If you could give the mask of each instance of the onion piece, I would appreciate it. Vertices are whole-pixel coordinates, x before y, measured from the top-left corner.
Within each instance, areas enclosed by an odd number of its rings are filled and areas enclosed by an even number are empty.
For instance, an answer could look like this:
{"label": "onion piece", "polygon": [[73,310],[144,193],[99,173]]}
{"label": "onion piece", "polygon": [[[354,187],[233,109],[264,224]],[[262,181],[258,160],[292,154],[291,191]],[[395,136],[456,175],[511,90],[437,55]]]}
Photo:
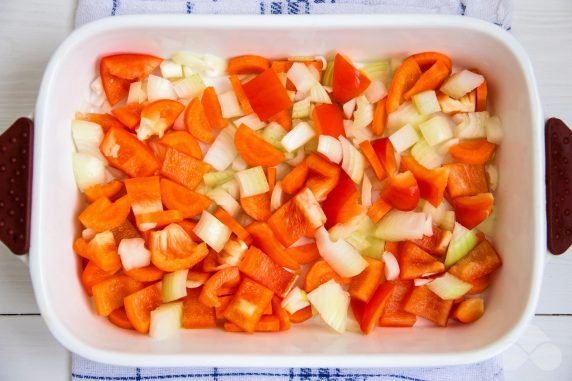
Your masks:
{"label": "onion piece", "polygon": [[235,170],[230,169],[226,169],[228,170],[217,172],[209,172],[203,175],[203,180],[206,186],[214,188],[225,183],[230,180],[234,179]]}
{"label": "onion piece", "polygon": [[320,83],[316,81],[312,86],[310,89],[310,95],[308,99],[313,103],[322,104],[331,104],[332,102],[328,93]]}
{"label": "onion piece", "polygon": [[170,60],[165,60],[161,62],[160,67],[161,75],[162,77],[167,79],[182,78],[183,76],[183,69],[181,64],[178,64]]}
{"label": "onion piece", "polygon": [[487,178],[489,191],[494,192],[497,188],[498,186],[499,176],[497,167],[493,164],[488,164],[486,165],[485,166],[486,176]]}
{"label": "onion piece", "polygon": [[229,167],[238,154],[234,142],[235,129],[231,126],[226,127],[218,135],[204,157],[203,161],[209,164],[218,171],[223,171]]}
{"label": "onion piece", "polygon": [[282,145],[286,150],[288,152],[292,152],[301,147],[313,138],[316,134],[314,130],[308,123],[304,122],[300,122],[291,130],[287,133],[281,141]]}
{"label": "onion piece", "polygon": [[242,210],[240,205],[228,192],[221,188],[216,188],[206,193],[206,195],[216,203],[220,207],[232,216],[236,217]]}
{"label": "onion piece", "polygon": [[120,242],[117,249],[124,269],[127,271],[134,269],[148,266],[151,262],[151,253],[145,246],[145,240],[141,238],[123,238]]}
{"label": "onion piece", "polygon": [[377,80],[381,81],[384,85],[388,83],[389,77],[391,70],[390,59],[383,59],[371,62],[365,63],[361,69],[361,70],[372,82]]}
{"label": "onion piece", "polygon": [[435,147],[436,151],[439,155],[445,156],[448,155],[450,148],[455,145],[459,143],[461,141],[457,138],[453,138],[446,141],[440,144]]}
{"label": "onion piece", "polygon": [[443,93],[439,93],[438,98],[438,102],[443,113],[452,114],[460,112],[475,112],[475,95],[472,91],[462,97],[458,100],[454,99]]}
{"label": "onion piece", "polygon": [[99,159],[105,163],[107,162],[100,150],[99,147],[104,137],[104,133],[102,128],[99,124],[87,121],[77,120],[72,120],[71,124],[72,136],[77,152],[81,153],[88,154]]}
{"label": "onion piece", "polygon": [[343,104],[343,109],[344,115],[346,119],[351,119],[352,116],[354,112],[356,105],[356,98],[353,98]]}
{"label": "onion piece", "polygon": [[104,94],[103,86],[102,81],[100,76],[99,76],[90,84],[90,88],[96,95],[100,95]]}
{"label": "onion piece", "polygon": [[423,211],[427,216],[432,218],[433,223],[438,226],[442,226],[441,225],[445,217],[445,212],[453,210],[452,206],[444,199],[439,206],[435,208],[430,202],[425,202],[423,206]]}
{"label": "onion piece", "polygon": [[474,73],[468,70],[463,70],[454,74],[447,79],[440,88],[440,91],[451,97],[455,99],[459,99],[464,95],[475,89],[483,83],[485,79],[482,75]]}
{"label": "onion piece", "polygon": [[429,145],[434,146],[439,144],[449,139],[453,138],[453,132],[451,126],[451,122],[448,116],[442,115],[437,115],[419,125],[419,128],[423,136]]}
{"label": "onion piece", "polygon": [[233,121],[234,125],[238,127],[243,124],[255,131],[259,130],[265,127],[266,123],[260,120],[257,114],[256,113],[252,113],[252,114],[247,115]]}
{"label": "onion piece", "polygon": [[290,244],[289,248],[293,248],[303,246],[309,244],[315,243],[315,241],[314,239],[303,236],[300,238],[291,245]]}
{"label": "onion piece", "polygon": [[431,237],[433,236],[433,232],[432,217],[430,216],[428,216],[425,223],[425,228],[423,234],[424,236]]}
{"label": "onion piece", "polygon": [[348,309],[350,301],[350,295],[333,279],[321,285],[307,295],[310,302],[324,321],[327,324],[339,333],[344,333],[346,328]]}
{"label": "onion piece", "polygon": [[318,144],[317,151],[327,157],[332,163],[339,164],[342,160],[342,147],[340,141],[333,137],[328,135],[320,135],[318,140]]}
{"label": "onion piece", "polygon": [[310,91],[311,88],[317,81],[312,73],[304,63],[298,62],[294,62],[290,68],[287,73],[287,77],[295,86],[297,91],[306,92]]}
{"label": "onion piece", "polygon": [[453,116],[453,120],[457,125],[453,128],[455,137],[463,139],[471,139],[486,138],[486,125],[489,118],[489,114],[486,110],[482,112],[466,113],[458,113]]}
{"label": "onion piece", "polygon": [[248,165],[240,155],[238,155],[234,160],[231,168],[235,171],[239,171],[244,170],[248,168]]}
{"label": "onion piece", "polygon": [[296,286],[285,296],[281,303],[281,307],[286,310],[289,314],[293,314],[298,311],[310,305],[310,303],[306,292]]}
{"label": "onion piece", "polygon": [[342,168],[355,183],[358,184],[360,183],[363,177],[365,166],[365,160],[362,154],[343,136],[339,136],[339,140],[341,144],[342,150]]}
{"label": "onion piece", "polygon": [[416,108],[418,112],[422,115],[428,115],[437,112],[441,112],[441,107],[437,98],[437,96],[434,90],[428,90],[417,94],[412,97],[412,101]]}
{"label": "onion piece", "polygon": [[315,197],[314,193],[308,188],[305,188],[297,194],[294,198],[295,205],[302,213],[305,219],[306,224],[309,228],[316,229],[324,224],[326,220],[326,217],[319,203]]}
{"label": "onion piece", "polygon": [[431,282],[434,279],[424,278],[417,278],[415,279],[414,280],[414,285],[415,287],[419,287],[427,284]]}
{"label": "onion piece", "polygon": [[356,100],[356,110],[354,113],[353,125],[351,126],[355,129],[361,129],[365,128],[372,123],[373,119],[374,111],[374,107],[369,102],[365,95],[360,95]]}
{"label": "onion piece", "polygon": [[162,297],[162,301],[166,303],[177,300],[181,298],[186,297],[187,293],[187,286],[186,288],[187,276],[189,271],[188,269],[184,269],[165,274],[162,280],[162,285],[161,289]]}
{"label": "onion piece", "polygon": [[392,134],[389,138],[396,152],[400,153],[405,151],[415,144],[419,140],[419,136],[416,130],[411,124],[407,124]]}
{"label": "onion piece", "polygon": [[426,116],[419,114],[416,108],[411,101],[407,101],[402,104],[397,110],[389,114],[387,120],[387,129],[389,133],[393,132],[399,129],[408,124],[415,126],[417,125],[426,119]]}
{"label": "onion piece", "polygon": [[442,165],[443,161],[443,157],[432,147],[423,139],[421,139],[411,148],[411,154],[418,163],[429,169],[433,169],[438,168]]}
{"label": "onion piece", "polygon": [[106,175],[105,165],[103,161],[98,158],[88,154],[74,152],[72,155],[72,164],[75,181],[80,191],[84,191],[91,186],[105,183]]}
{"label": "onion piece", "polygon": [[493,116],[488,118],[485,125],[486,133],[487,140],[492,143],[496,144],[500,144],[502,140],[504,135],[500,118],[497,116]]}
{"label": "onion piece", "polygon": [[181,328],[183,312],[183,302],[173,302],[171,303],[161,305],[150,313],[150,321],[149,336],[155,339],[159,340],[167,338],[175,334]]}
{"label": "onion piece", "polygon": [[147,81],[147,92],[148,100],[151,102],[158,100],[165,99],[175,100],[178,99],[177,93],[175,91],[172,84],[169,80],[153,75],[149,75]]}
{"label": "onion piece", "polygon": [[302,118],[308,118],[310,115],[311,105],[310,98],[306,98],[296,102],[293,104],[292,113],[292,117],[293,119]]}
{"label": "onion piece", "polygon": [[175,92],[179,98],[191,99],[196,97],[200,95],[204,90],[206,86],[202,78],[199,74],[193,74],[193,75],[177,81],[173,83],[173,87]]}
{"label": "onion piece", "polygon": [[210,247],[218,253],[223,249],[231,234],[231,230],[224,224],[206,210],[202,212],[199,222],[193,229],[193,232]]}
{"label": "onion piece", "polygon": [[425,229],[426,218],[424,213],[410,212],[405,212],[397,210],[392,210],[382,218],[377,224],[375,232],[375,236],[383,240],[395,242],[406,240],[422,239]]}
{"label": "onion piece", "polygon": [[282,125],[276,122],[271,122],[266,126],[262,132],[262,138],[271,144],[276,148],[282,150],[285,148],[282,145],[281,141],[287,133],[287,132]]}
{"label": "onion piece", "polygon": [[454,300],[459,298],[466,294],[472,287],[472,284],[465,282],[451,274],[447,272],[442,276],[434,279],[434,280],[427,284],[428,288],[442,299],[445,300]]}
{"label": "onion piece", "polygon": [[146,101],[147,99],[147,95],[142,81],[131,82],[130,86],[127,100],[127,104],[135,103],[139,103],[140,104]]}
{"label": "onion piece", "polygon": [[455,216],[455,212],[453,211],[446,211],[440,225],[441,228],[445,230],[452,231],[454,230],[454,228],[456,221]]}
{"label": "onion piece", "polygon": [[272,212],[273,212],[282,206],[284,193],[282,188],[282,184],[279,180],[275,185],[271,195],[271,199],[270,206]]}
{"label": "onion piece", "polygon": [[305,159],[306,155],[304,149],[298,149],[297,151],[288,153],[286,155],[286,160],[285,160],[288,165],[294,167],[301,163]]}
{"label": "onion piece", "polygon": [[452,236],[446,255],[444,263],[447,269],[449,268],[465,256],[476,246],[478,239],[473,231],[467,229],[459,223],[455,223]]}
{"label": "onion piece", "polygon": [[388,92],[384,84],[381,80],[373,80],[370,84],[366,90],[364,94],[368,101],[372,104],[378,102],[386,96]]}
{"label": "onion piece", "polygon": [[372,204],[372,184],[367,174],[364,174],[362,183],[361,198],[361,204],[365,207],[369,208]]}
{"label": "onion piece", "polygon": [[385,251],[382,256],[384,264],[384,271],[386,280],[391,281],[398,279],[400,272],[400,267],[398,262],[394,255],[390,252]]}
{"label": "onion piece", "polygon": [[211,76],[220,76],[225,74],[227,65],[226,60],[214,55],[206,54],[197,54],[187,51],[177,51],[169,58],[174,62],[185,66],[197,73],[205,74]]}
{"label": "onion piece", "polygon": [[233,198],[237,201],[240,195],[240,189],[238,181],[234,178],[226,182],[217,187],[227,192]]}
{"label": "onion piece", "polygon": [[247,250],[248,246],[244,241],[238,240],[230,239],[225,245],[222,252],[218,256],[218,262],[222,265],[234,266],[238,266]]}
{"label": "onion piece", "polygon": [[240,189],[240,197],[248,197],[253,196],[264,193],[269,191],[269,185],[263,170],[261,166],[251,168],[235,173],[235,179],[238,181]]}
{"label": "onion piece", "polygon": [[221,107],[222,115],[224,119],[239,117],[245,115],[239,103],[235,93],[232,89],[217,96]]}
{"label": "onion piece", "polygon": [[354,247],[344,240],[342,239],[335,242],[332,241],[326,229],[322,226],[316,230],[315,235],[316,242],[320,255],[334,270],[338,274],[343,277],[352,277],[361,273],[368,265],[368,264]]}

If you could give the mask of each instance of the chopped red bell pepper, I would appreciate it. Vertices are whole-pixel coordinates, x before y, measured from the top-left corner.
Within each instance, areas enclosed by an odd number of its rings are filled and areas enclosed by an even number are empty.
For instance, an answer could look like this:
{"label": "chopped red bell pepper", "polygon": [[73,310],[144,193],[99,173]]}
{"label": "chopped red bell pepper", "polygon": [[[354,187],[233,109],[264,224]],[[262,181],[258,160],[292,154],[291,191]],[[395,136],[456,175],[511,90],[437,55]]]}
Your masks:
{"label": "chopped red bell pepper", "polygon": [[455,198],[453,201],[453,205],[455,209],[455,217],[459,223],[469,229],[473,229],[488,217],[492,210],[494,199],[492,193],[481,193],[474,196],[468,196]]}
{"label": "chopped red bell pepper", "polygon": [[362,301],[367,303],[371,298],[376,290],[383,276],[384,263],[382,261],[368,257],[364,257],[368,263],[368,267],[358,275],[352,278],[349,289],[349,292],[352,298]]}
{"label": "chopped red bell pepper", "polygon": [[344,117],[341,109],[336,104],[321,104],[315,106],[311,116],[314,123],[314,127],[318,134],[331,136],[337,139],[340,135],[345,136],[345,132],[343,122]]}
{"label": "chopped red bell pepper", "polygon": [[401,162],[405,167],[405,168],[413,173],[419,187],[420,197],[430,202],[434,207],[438,207],[442,202],[449,175],[449,168],[443,167],[430,170],[422,166],[411,156],[401,156]]}
{"label": "chopped red bell pepper", "polygon": [[415,178],[411,172],[407,171],[388,178],[385,182],[381,191],[381,197],[389,204],[393,207],[399,210],[408,211],[415,209],[418,205],[420,196],[419,187]]}
{"label": "chopped red bell pepper", "polygon": [[380,284],[371,298],[369,302],[365,306],[360,321],[360,327],[363,333],[367,335],[373,331],[373,330],[378,324],[380,318],[394,289],[394,283],[390,282],[385,282]]}
{"label": "chopped red bell pepper", "polygon": [[269,303],[271,303],[273,292],[269,289],[249,278],[244,278],[241,283],[236,293],[224,311],[223,317],[229,321],[235,324],[245,331],[251,333],[255,331],[256,325],[262,316],[264,311]]}
{"label": "chopped red bell pepper", "polygon": [[447,185],[447,190],[451,198],[455,198],[465,196],[472,196],[480,193],[484,193],[488,192],[488,188],[485,170],[483,165],[475,165],[460,163],[446,164],[444,167],[449,169],[449,173]]}
{"label": "chopped red bell pepper", "polygon": [[496,251],[490,243],[489,241],[485,240],[480,243],[464,257],[449,269],[450,273],[467,282],[472,282],[493,272],[502,266],[502,262]]}
{"label": "chopped red bell pepper", "polygon": [[275,71],[271,69],[268,69],[251,80],[243,84],[243,89],[254,111],[261,120],[266,120],[284,110],[292,106],[292,102],[289,97],[286,90],[282,84]]}
{"label": "chopped red bell pepper", "polygon": [[382,138],[377,140],[376,140],[371,143],[374,150],[385,171],[389,176],[393,176],[397,171],[397,165],[395,156],[395,152],[392,144],[389,138]]}
{"label": "chopped red bell pepper", "polygon": [[279,296],[284,297],[290,290],[294,284],[297,278],[296,274],[291,273],[276,263],[267,255],[258,248],[251,246],[245,254],[243,259],[238,268],[241,272],[260,283],[271,290]]}
{"label": "chopped red bell pepper", "polygon": [[426,274],[445,272],[445,267],[443,263],[439,261],[434,257],[409,241],[404,241],[399,246],[399,252],[398,259],[400,267],[400,279],[414,279],[422,276]]}
{"label": "chopped red bell pepper", "polygon": [[355,67],[353,65],[349,60],[340,54],[336,54],[334,59],[333,82],[333,96],[339,103],[344,103],[360,95],[367,89],[371,82],[367,76]]}
{"label": "chopped red bell pepper", "polygon": [[440,256],[444,255],[447,249],[452,237],[452,233],[450,231],[444,230],[433,224],[432,231],[433,229],[433,235],[429,237],[430,236],[423,236],[423,238],[411,241],[415,244],[432,255],[441,257]]}
{"label": "chopped red bell pepper", "polygon": [[444,300],[434,293],[426,286],[422,286],[420,287],[415,287],[406,301],[404,308],[405,311],[432,321],[438,325],[444,327],[447,325],[448,318],[453,304],[453,300]]}
{"label": "chopped red bell pepper", "polygon": [[395,280],[397,281],[392,281],[395,285],[394,289],[387,303],[379,322],[380,326],[391,327],[410,327],[414,325],[416,321],[416,315],[405,311],[404,306],[407,299],[414,286],[413,281],[407,280]]}
{"label": "chopped red bell pepper", "polygon": [[327,219],[325,225],[327,230],[336,224],[346,222],[357,215],[361,212],[361,208],[358,202],[359,192],[355,184],[347,174],[343,171],[341,171],[337,185],[328,195],[325,201],[323,202],[322,207]]}
{"label": "chopped red bell pepper", "polygon": [[185,328],[211,328],[216,327],[216,321],[214,308],[206,306],[199,301],[200,289],[187,289],[187,296],[183,302],[183,307],[182,326]]}

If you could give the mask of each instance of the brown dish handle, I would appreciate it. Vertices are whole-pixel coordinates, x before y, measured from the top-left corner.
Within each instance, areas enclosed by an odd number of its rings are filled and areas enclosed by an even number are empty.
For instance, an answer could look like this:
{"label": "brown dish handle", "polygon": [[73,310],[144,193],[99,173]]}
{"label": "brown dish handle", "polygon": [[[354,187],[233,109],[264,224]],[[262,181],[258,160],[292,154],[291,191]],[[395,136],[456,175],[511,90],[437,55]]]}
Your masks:
{"label": "brown dish handle", "polygon": [[548,248],[551,253],[557,255],[564,253],[572,244],[572,198],[570,181],[572,177],[572,131],[562,120],[555,118],[550,118],[545,124],[546,171],[546,201],[548,237]]}
{"label": "brown dish handle", "polygon": [[28,118],[20,118],[9,127],[0,137],[0,240],[16,255],[26,254],[29,250],[30,242],[30,227],[31,205],[33,142],[33,121]]}

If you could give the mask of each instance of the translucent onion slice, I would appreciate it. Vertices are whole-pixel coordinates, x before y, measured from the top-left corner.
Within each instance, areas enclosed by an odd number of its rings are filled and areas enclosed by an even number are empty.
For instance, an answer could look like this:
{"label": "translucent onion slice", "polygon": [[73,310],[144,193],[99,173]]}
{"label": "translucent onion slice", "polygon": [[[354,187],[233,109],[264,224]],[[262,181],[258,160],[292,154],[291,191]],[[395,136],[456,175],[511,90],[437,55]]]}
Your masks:
{"label": "translucent onion slice", "polygon": [[235,178],[239,184],[241,197],[248,197],[253,196],[264,193],[269,191],[269,185],[266,178],[264,171],[261,166],[255,167],[240,171],[235,174]]}
{"label": "translucent onion slice", "polygon": [[454,300],[459,298],[466,294],[472,287],[472,284],[465,282],[460,279],[449,273],[445,273],[443,276],[436,278],[432,281],[427,284],[427,287],[436,294],[443,300]]}
{"label": "translucent onion slice", "polygon": [[334,270],[338,274],[343,277],[352,277],[361,273],[368,265],[368,264],[354,247],[344,240],[342,239],[335,242],[331,240],[327,230],[323,227],[319,227],[315,233],[315,238],[318,249],[321,256]]}
{"label": "translucent onion slice", "polygon": [[400,269],[398,261],[392,253],[387,251],[383,253],[382,257],[384,264],[384,271],[386,280],[390,281],[398,279],[400,273]]}
{"label": "translucent onion slice", "polygon": [[173,272],[165,274],[162,281],[161,294],[162,292],[162,301],[166,303],[177,300],[181,298],[186,297],[187,293],[187,289],[186,285],[188,272],[188,269],[184,269]]}
{"label": "translucent onion slice", "polygon": [[348,309],[350,301],[350,295],[338,283],[331,279],[308,294],[309,301],[324,321],[327,324],[336,331],[340,333],[344,333],[346,329]]}
{"label": "translucent onion slice", "polygon": [[150,315],[150,324],[149,335],[153,338],[159,340],[167,338],[177,333],[181,327],[181,324],[183,312],[183,302],[171,302],[173,303],[164,304],[152,311]]}
{"label": "translucent onion slice", "polygon": [[467,229],[459,223],[455,223],[452,236],[446,255],[444,263],[447,269],[456,263],[470,252],[476,245],[478,240],[474,232]]}
{"label": "translucent onion slice", "polygon": [[118,245],[118,252],[124,269],[127,271],[134,269],[148,266],[151,262],[151,256],[150,251],[146,248],[144,239],[140,238],[123,238]]}

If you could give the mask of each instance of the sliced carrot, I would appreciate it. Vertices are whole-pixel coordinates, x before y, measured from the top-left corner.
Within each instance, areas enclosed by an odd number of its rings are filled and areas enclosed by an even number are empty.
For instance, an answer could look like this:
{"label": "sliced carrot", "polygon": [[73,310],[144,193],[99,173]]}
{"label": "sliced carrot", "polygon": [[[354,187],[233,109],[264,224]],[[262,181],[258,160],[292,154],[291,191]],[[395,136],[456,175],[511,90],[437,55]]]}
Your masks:
{"label": "sliced carrot", "polygon": [[393,254],[397,257],[398,256],[399,248],[399,242],[394,242],[386,241],[384,246],[384,250]]}
{"label": "sliced carrot", "polygon": [[282,111],[269,118],[269,122],[273,122],[272,121],[276,122],[282,126],[286,131],[290,131],[292,128],[292,115],[289,109],[286,109]]}
{"label": "sliced carrot", "polygon": [[295,199],[291,199],[274,212],[267,222],[268,226],[272,229],[276,238],[286,247],[290,246],[304,235],[308,229],[306,217],[296,204]]}
{"label": "sliced carrot", "polygon": [[442,61],[446,66],[450,68],[452,67],[452,63],[451,59],[447,56],[441,53],[437,52],[424,52],[418,53],[413,55],[409,57],[416,62],[423,71],[427,70],[434,65],[437,61]]}
{"label": "sliced carrot", "polygon": [[96,311],[100,316],[107,316],[114,310],[123,306],[125,297],[138,291],[143,288],[143,284],[122,274],[118,274],[96,284],[92,287],[93,295],[93,299],[95,303]]}
{"label": "sliced carrot", "polygon": [[[281,303],[282,300],[277,296],[273,296],[270,306],[272,307],[273,315],[278,319],[279,323],[279,331],[285,331],[290,329],[290,318],[288,312],[282,308]],[[265,318],[263,317],[261,320]]]}
{"label": "sliced carrot", "polygon": [[300,269],[300,266],[296,260],[290,256],[289,256],[284,247],[278,240],[271,229],[266,223],[254,222],[247,227],[247,231],[252,236],[253,244],[259,248],[271,258],[275,262],[279,265],[296,271]]}
{"label": "sliced carrot", "polygon": [[311,174],[306,182],[306,187],[310,189],[314,195],[317,201],[321,202],[325,200],[328,196],[335,188],[339,181],[339,170],[334,177],[324,176],[316,174]]}
{"label": "sliced carrot", "polygon": [[119,268],[109,271],[105,271],[101,269],[92,261],[88,261],[88,262],[84,269],[83,269],[81,278],[82,284],[88,295],[92,296],[92,287],[97,284],[111,277],[116,274]]}
{"label": "sliced carrot", "polygon": [[343,122],[344,117],[341,108],[335,104],[321,104],[315,106],[312,113],[312,119],[314,123],[314,127],[318,134],[331,136],[337,139],[340,135],[345,136],[345,132]]}
{"label": "sliced carrot", "polygon": [[114,116],[110,114],[88,113],[75,113],[75,119],[89,121],[100,125],[105,133],[112,127],[123,129],[125,126],[120,122]]}
{"label": "sliced carrot", "polygon": [[340,103],[344,103],[358,96],[368,88],[371,82],[367,76],[355,67],[353,65],[347,58],[338,53],[334,59],[333,81],[332,85],[333,91],[333,97]]}
{"label": "sliced carrot", "polygon": [[207,119],[211,128],[221,129],[227,126],[228,122],[223,118],[221,106],[218,99],[218,96],[215,91],[214,87],[211,86],[206,88],[203,92],[201,100],[202,105]]}
{"label": "sliced carrot", "polygon": [[215,134],[208,120],[203,106],[200,99],[197,97],[190,102],[185,111],[184,118],[186,128],[191,135],[200,141],[207,144],[212,144],[215,139]]}
{"label": "sliced carrot", "polygon": [[387,120],[387,97],[385,97],[379,101],[374,112],[374,115],[371,127],[372,131],[374,135],[378,136],[382,135],[385,129],[386,124]]}
{"label": "sliced carrot", "polygon": [[136,217],[139,227],[146,226],[152,226],[153,229],[163,227],[174,223],[181,222],[184,218],[183,213],[178,210],[169,210],[144,213]]}
{"label": "sliced carrot", "polygon": [[126,129],[112,127],[106,133],[100,147],[101,152],[112,166],[122,171],[131,177],[151,176],[160,168],[160,163],[151,150],[142,142],[137,139],[136,136],[130,133]]}
{"label": "sliced carrot", "polygon": [[141,118],[141,112],[144,106],[143,104],[135,103],[131,103],[124,106],[115,108],[111,111],[114,116],[124,125],[133,130],[139,125]]}
{"label": "sliced carrot", "polygon": [[263,313],[267,306],[271,301],[273,295],[272,291],[260,284],[248,278],[244,278],[241,283],[236,293],[225,310],[223,315],[225,319],[235,324],[247,332],[254,332],[256,325],[261,319]]}
{"label": "sliced carrot", "polygon": [[91,203],[102,197],[105,197],[109,199],[113,198],[116,195],[123,189],[123,183],[117,180],[112,180],[111,182],[103,184],[94,185],[84,190],[84,193],[89,203]]}
{"label": "sliced carrot", "polygon": [[253,55],[244,55],[235,57],[229,59],[228,62],[227,70],[229,74],[258,74],[263,72],[269,68],[270,62],[265,58],[261,56]]}
{"label": "sliced carrot", "polygon": [[260,119],[264,121],[280,112],[288,109],[292,106],[292,102],[289,97],[276,72],[272,69],[268,69],[243,85],[244,91],[254,111]]}
{"label": "sliced carrot", "polygon": [[451,72],[451,67],[446,64],[443,60],[437,60],[431,67],[420,76],[412,87],[407,91],[403,94],[403,98],[408,101],[412,96],[427,90],[435,90],[439,88],[439,87],[450,74]]}
{"label": "sliced carrot", "polygon": [[245,213],[257,221],[266,221],[272,214],[270,207],[270,192],[266,192],[261,194],[253,196],[240,198],[240,203]]}
{"label": "sliced carrot", "polygon": [[294,314],[290,314],[290,321],[293,323],[301,323],[311,318],[313,315],[311,306],[308,306],[295,312]]}
{"label": "sliced carrot", "polygon": [[363,257],[368,263],[368,267],[359,274],[351,279],[351,282],[348,290],[352,298],[368,303],[382,279],[384,266],[384,262],[368,257]]}
{"label": "sliced carrot", "polygon": [[469,290],[468,294],[479,294],[486,290],[490,284],[490,277],[487,275],[474,279],[471,283],[474,286]]}
{"label": "sliced carrot", "polygon": [[151,262],[158,268],[167,272],[171,272],[190,268],[204,259],[208,254],[208,250],[205,243],[195,244],[189,236],[180,225],[173,224],[160,231],[152,231],[150,234],[150,240]]}
{"label": "sliced carrot", "polygon": [[238,267],[230,267],[218,271],[209,278],[204,285],[199,296],[199,301],[204,305],[210,307],[219,307],[221,304],[217,293],[219,289],[228,284],[232,284],[236,285],[240,280],[240,275]]}
{"label": "sliced carrot", "polygon": [[386,305],[379,322],[379,326],[390,327],[410,327],[414,325],[416,321],[416,317],[415,315],[404,310],[404,306],[406,301],[414,287],[413,281],[409,280],[394,280],[394,289]]}
{"label": "sliced carrot", "polygon": [[445,164],[444,167],[449,169],[449,174],[447,182],[447,192],[452,199],[463,196],[472,196],[481,193],[488,193],[488,187],[485,170],[483,165],[474,165],[462,163]]}
{"label": "sliced carrot", "polygon": [[73,243],[72,247],[75,254],[81,257],[85,258],[89,260],[90,259],[88,249],[88,242],[82,238],[77,238]]}
{"label": "sliced carrot", "polygon": [[449,167],[444,167],[436,168],[432,170],[427,169],[421,165],[411,156],[401,156],[401,162],[405,169],[411,171],[417,182],[419,189],[420,196],[430,202],[433,206],[437,207],[441,204],[448,181],[449,173]]}
{"label": "sliced carrot", "polygon": [[241,125],[237,130],[234,139],[236,149],[242,158],[251,166],[256,166],[260,165],[266,167],[275,166],[281,163],[285,157],[283,153],[277,149],[271,144],[266,141],[254,131],[245,125]]}
{"label": "sliced carrot", "polygon": [[159,269],[151,264],[147,266],[139,268],[135,268],[125,272],[125,274],[131,278],[144,283],[153,282],[157,281],[162,279],[165,272]]}
{"label": "sliced carrot", "polygon": [[332,163],[322,155],[312,152],[306,159],[306,165],[308,166],[309,170],[326,177],[339,177],[340,167]]}
{"label": "sliced carrot", "polygon": [[308,264],[312,263],[320,258],[319,252],[315,243],[310,243],[305,245],[289,248],[286,249],[286,253],[294,259],[294,260],[300,264]]}
{"label": "sliced carrot", "polygon": [[351,279],[342,277],[338,275],[328,263],[322,259],[320,259],[311,266],[306,274],[304,281],[304,290],[309,293],[321,285],[333,279],[337,282],[343,285],[351,284]]}
{"label": "sliced carrot", "polygon": [[408,241],[400,243],[398,259],[400,270],[400,279],[410,280],[421,277],[427,274],[434,273],[440,273],[446,270],[443,263],[439,261],[434,257],[416,245]]}
{"label": "sliced carrot", "polygon": [[239,239],[248,244],[250,244],[252,240],[249,232],[244,227],[222,208],[218,207],[213,215],[229,228]]}
{"label": "sliced carrot", "polygon": [[386,176],[386,172],[369,140],[364,140],[359,146],[362,152],[372,167],[376,176],[379,180],[383,180]]}
{"label": "sliced carrot", "polygon": [[395,72],[388,90],[387,101],[386,106],[388,114],[394,112],[400,106],[404,99],[403,96],[416,82],[418,80],[422,73],[418,63],[410,57],[403,62]]}
{"label": "sliced carrot", "polygon": [[484,313],[484,302],[482,298],[471,298],[463,301],[457,306],[452,314],[454,318],[463,323],[471,323],[481,318]]}
{"label": "sliced carrot", "polygon": [[303,161],[291,170],[282,180],[282,188],[284,192],[291,194],[295,194],[302,189],[305,183],[309,173],[309,169],[305,161]]}
{"label": "sliced carrot", "polygon": [[276,167],[268,167],[266,170],[266,175],[270,190],[269,191],[271,194],[273,191],[274,187],[276,183]]}
{"label": "sliced carrot", "polygon": [[114,236],[110,231],[100,233],[96,234],[94,238],[88,244],[87,256],[102,270],[110,272],[117,272],[121,267],[121,261],[117,251],[117,247]]}
{"label": "sliced carrot", "polygon": [[173,131],[166,134],[160,139],[157,142],[165,146],[171,147],[194,158],[201,161],[203,157],[201,149],[198,143],[194,137],[189,133],[185,131]]}
{"label": "sliced carrot", "polygon": [[381,197],[369,207],[367,214],[374,223],[379,222],[393,207],[382,198]]}
{"label": "sliced carrot", "polygon": [[475,111],[479,112],[488,110],[487,109],[487,102],[488,90],[487,81],[485,80],[476,90],[476,96]]}
{"label": "sliced carrot", "polygon": [[128,319],[136,330],[141,333],[146,333],[149,331],[150,323],[150,313],[162,304],[161,282],[158,282],[151,285],[125,297],[124,302],[124,306]]}
{"label": "sliced carrot", "polygon": [[171,210],[179,210],[182,214],[183,218],[191,218],[199,214],[210,206],[211,200],[207,197],[199,193],[193,191],[184,186],[178,184],[172,181],[165,179],[160,179],[161,197],[164,205]]}
{"label": "sliced carrot", "polygon": [[297,279],[298,276],[286,270],[273,260],[266,254],[254,246],[251,246],[245,254],[242,261],[239,265],[239,270],[244,274],[268,288],[278,295],[284,297],[289,291]]}
{"label": "sliced carrot", "polygon": [[451,147],[449,150],[450,155],[456,160],[463,163],[476,165],[483,164],[490,160],[496,149],[496,145],[487,141],[487,139],[476,139],[461,142]]}
{"label": "sliced carrot", "polygon": [[190,156],[169,147],[166,152],[165,159],[160,170],[162,175],[192,190],[196,188],[203,180],[203,176],[211,170],[211,166]]}
{"label": "sliced carrot", "polygon": [[113,324],[120,328],[127,329],[134,329],[133,325],[132,325],[127,316],[124,308],[122,307],[112,311],[108,316],[108,318],[112,324]]}
{"label": "sliced carrot", "polygon": [[216,321],[214,308],[207,306],[200,302],[199,297],[201,291],[198,289],[188,289],[186,297],[183,302],[183,314],[181,323],[183,328],[191,329],[204,328],[212,328],[216,327]]}
{"label": "sliced carrot", "polygon": [[235,75],[230,75],[229,77],[233,90],[244,113],[248,115],[254,112],[243,89],[242,84],[239,78]]}

